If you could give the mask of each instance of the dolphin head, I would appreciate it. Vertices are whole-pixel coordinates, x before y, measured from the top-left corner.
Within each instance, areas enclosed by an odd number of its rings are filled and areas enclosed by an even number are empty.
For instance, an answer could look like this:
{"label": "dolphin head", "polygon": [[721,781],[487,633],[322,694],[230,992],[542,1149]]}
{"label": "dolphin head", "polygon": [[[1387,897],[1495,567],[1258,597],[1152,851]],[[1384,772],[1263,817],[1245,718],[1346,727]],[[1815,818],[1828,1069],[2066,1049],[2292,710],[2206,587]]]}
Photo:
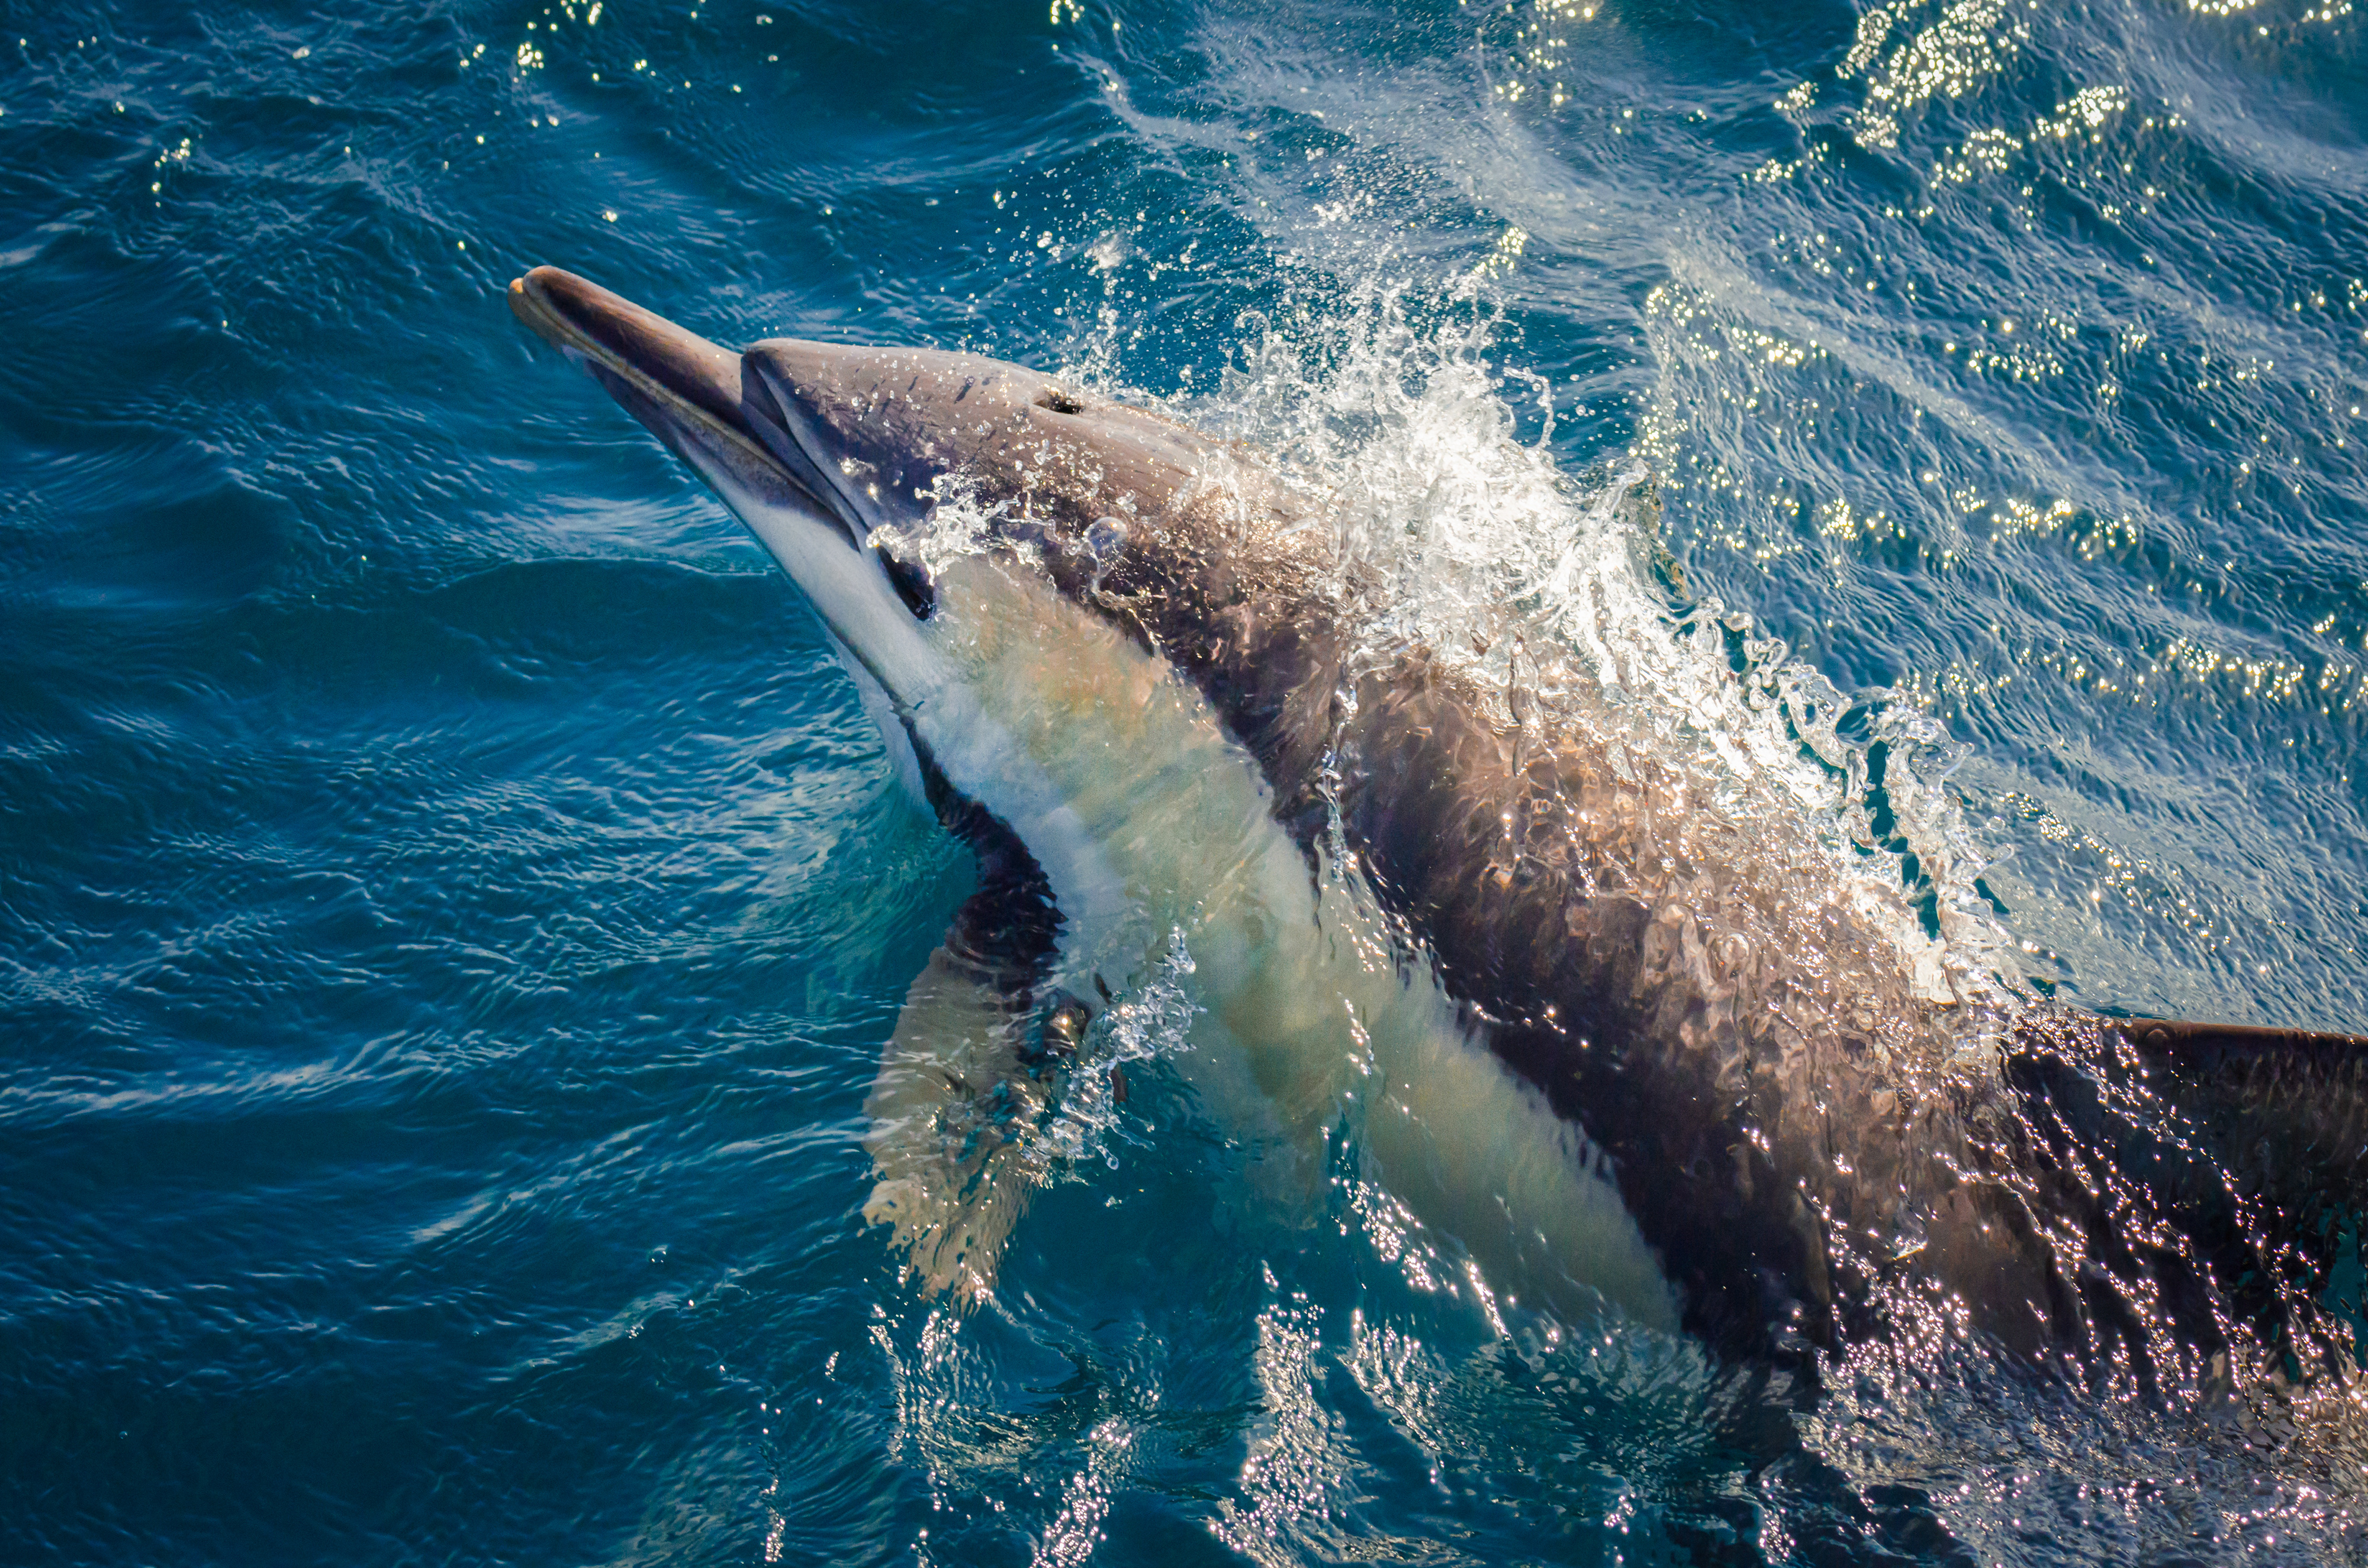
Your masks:
{"label": "dolphin head", "polygon": [[908,710],[939,689],[944,674],[920,625],[933,614],[938,589],[921,562],[920,532],[954,478],[976,507],[989,542],[1028,557],[1064,597],[1158,649],[1198,682],[1259,758],[1295,778],[1319,752],[1336,668],[1336,568],[1328,535],[1308,528],[1308,507],[1247,454],[1169,419],[1030,369],[970,353],[769,339],[735,354],[575,275],[541,266],[511,284],[510,303],[522,321],[580,364],[717,492],[803,590],[859,676],[868,676],[896,709]]}
{"label": "dolphin head", "polygon": [[[873,528],[902,529],[926,517],[945,474],[962,474],[996,535],[1049,548],[1055,561],[1083,551],[1107,569],[1147,510],[1166,511],[1211,465],[1219,449],[1186,426],[1047,374],[979,355],[935,350],[857,347],[794,339],[757,342],[741,357],[748,397],[798,449],[787,460],[811,464],[814,485],[827,487],[836,504]],[[1156,532],[1133,543],[1140,558],[1167,536]]]}
{"label": "dolphin head", "polygon": [[927,660],[916,656],[916,627],[935,604],[925,574],[878,529],[891,516],[837,455],[810,451],[800,436],[809,421],[792,427],[768,384],[736,354],[606,290],[557,267],[540,267],[510,284],[509,303],[520,320],[581,366],[712,488],[799,585],[851,664],[896,697],[909,699]]}
{"label": "dolphin head", "polygon": [[1348,610],[1342,566],[1322,511],[1249,453],[1164,416],[1036,369],[981,356],[927,349],[870,348],[780,338],[757,343],[741,357],[748,403],[762,405],[761,427],[783,433],[796,450],[782,455],[878,540],[897,541],[958,489],[989,543],[1033,565],[1064,598],[1129,633],[1196,683],[1286,796],[1302,794],[1329,728]]}

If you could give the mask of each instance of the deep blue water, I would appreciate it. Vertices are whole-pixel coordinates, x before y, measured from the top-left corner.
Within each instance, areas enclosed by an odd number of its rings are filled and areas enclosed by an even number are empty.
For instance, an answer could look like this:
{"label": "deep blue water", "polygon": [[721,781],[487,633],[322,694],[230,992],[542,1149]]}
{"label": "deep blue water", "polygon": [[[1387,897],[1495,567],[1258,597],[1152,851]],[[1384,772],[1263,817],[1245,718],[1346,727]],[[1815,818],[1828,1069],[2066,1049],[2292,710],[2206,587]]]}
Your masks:
{"label": "deep blue water", "polygon": [[[863,1095],[901,996],[971,881],[968,854],[896,802],[881,747],[796,591],[659,447],[508,318],[503,287],[542,260],[582,270],[727,343],[783,333],[1070,363],[1224,425],[1281,343],[1321,379],[1384,295],[1429,352],[1497,376],[1507,440],[1544,440],[1572,480],[1633,460],[1658,474],[1682,572],[1844,689],[1937,724],[1931,746],[2028,985],[2100,1008],[2325,1028],[2368,1028],[2368,17],[2344,0],[1668,3],[796,6],[783,0],[201,7],[0,3],[0,1558],[19,1562],[1665,1562],[1757,1519],[1772,1557],[1857,1528],[1817,1488],[1722,1457],[1677,1390],[1498,1337],[1467,1301],[1410,1288],[1350,1225],[1297,1229],[1241,1198],[1234,1154],[1155,1070],[1106,1150],[1047,1192],[1019,1231],[1000,1311],[955,1319],[913,1293],[861,1219]],[[2324,1562],[2359,1547],[2362,1476],[2290,1471],[2275,1451],[2208,1461],[2001,1398],[1998,1436],[1891,1455],[1884,1550],[1950,1563]]]}

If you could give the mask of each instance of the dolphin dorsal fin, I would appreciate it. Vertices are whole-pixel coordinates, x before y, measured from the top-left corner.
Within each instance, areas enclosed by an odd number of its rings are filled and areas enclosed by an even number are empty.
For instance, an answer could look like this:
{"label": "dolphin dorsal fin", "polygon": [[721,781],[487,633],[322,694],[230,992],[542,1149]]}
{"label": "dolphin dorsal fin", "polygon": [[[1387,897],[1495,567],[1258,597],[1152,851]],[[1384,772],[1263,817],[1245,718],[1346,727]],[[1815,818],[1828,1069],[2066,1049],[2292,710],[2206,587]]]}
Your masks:
{"label": "dolphin dorsal fin", "polygon": [[2282,1207],[2310,1202],[2314,1195],[2340,1193],[2355,1204],[2368,1198],[2368,1036],[2151,1018],[2107,1019],[2187,1114],[2211,1132],[2225,1164],[2250,1174],[2283,1199]]}
{"label": "dolphin dorsal fin", "polygon": [[2099,1201],[2076,1205],[2105,1274],[2157,1277],[2159,1303],[2189,1345],[2212,1349],[2232,1323],[2300,1369],[2340,1369],[2368,1346],[2354,1275],[2368,1212],[2368,1036],[2152,1018],[2101,1018],[2051,1007],[2018,1019],[2007,1064],[2030,1131],[2056,1168],[2098,1189]]}
{"label": "dolphin dorsal fin", "polygon": [[2146,1017],[2110,1018],[2107,1023],[2143,1051],[2150,1052],[2250,1052],[2275,1051],[2354,1054],[2368,1051],[2368,1035],[2307,1031],[2261,1026],[2202,1023]]}

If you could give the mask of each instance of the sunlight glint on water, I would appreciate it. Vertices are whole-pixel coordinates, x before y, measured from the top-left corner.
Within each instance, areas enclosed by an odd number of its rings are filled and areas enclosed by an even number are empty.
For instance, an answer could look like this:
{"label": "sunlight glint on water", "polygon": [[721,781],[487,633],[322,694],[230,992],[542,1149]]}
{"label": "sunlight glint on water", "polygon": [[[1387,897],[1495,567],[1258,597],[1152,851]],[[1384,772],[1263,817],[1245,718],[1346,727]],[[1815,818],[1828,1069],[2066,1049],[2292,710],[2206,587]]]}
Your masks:
{"label": "sunlight glint on water", "polygon": [[2346,0],[1650,7],[1603,0],[858,7],[436,1],[409,10],[19,6],[0,34],[0,1181],[15,1245],[0,1251],[0,1557],[47,1562],[1780,1562],[2347,1564],[2362,1556],[2362,1417],[2329,1381],[2215,1406],[2200,1373],[2166,1401],[2044,1383],[1930,1327],[1840,1368],[1786,1461],[1739,1459],[1700,1346],[1557,1291],[1508,1222],[1490,1256],[1416,1215],[1412,1155],[1375,1150],[1373,1104],[1443,1039],[1336,864],[1307,895],[1335,949],[1284,975],[1338,1036],[1338,1062],[1286,1095],[1213,1080],[1250,1033],[1214,1016],[1231,963],[1192,897],[1145,909],[1129,983],[1084,1075],[994,1304],[966,1315],[916,1295],[862,1211],[862,1101],[902,994],[967,889],[967,858],[903,804],[860,705],[793,592],[657,447],[508,320],[500,289],[536,261],[571,266],[712,335],[966,345],[1097,380],[1274,452],[1383,601],[1367,655],[1431,645],[1503,693],[1507,723],[1560,724],[1626,763],[1661,851],[1720,875],[1701,895],[1619,859],[1665,905],[1799,958],[1798,917],[1834,898],[1880,937],[1861,957],[1927,1085],[1979,1084],[2004,994],[2304,1028],[2368,1028],[2361,696],[2368,687],[2368,300],[2362,18]]}

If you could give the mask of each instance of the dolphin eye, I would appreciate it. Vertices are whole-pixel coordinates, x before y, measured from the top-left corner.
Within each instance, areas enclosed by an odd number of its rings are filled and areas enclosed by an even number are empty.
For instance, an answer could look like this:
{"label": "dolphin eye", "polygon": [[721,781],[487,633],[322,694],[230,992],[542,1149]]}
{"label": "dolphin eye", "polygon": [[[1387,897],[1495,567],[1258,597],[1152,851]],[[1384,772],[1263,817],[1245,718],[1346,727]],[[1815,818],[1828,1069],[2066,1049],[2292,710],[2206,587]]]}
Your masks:
{"label": "dolphin eye", "polygon": [[1035,405],[1058,414],[1074,415],[1083,413],[1083,403],[1060,387],[1047,387],[1035,401]]}
{"label": "dolphin eye", "polygon": [[874,552],[893,588],[916,619],[928,620],[933,617],[937,605],[937,591],[926,568],[892,550],[874,546]]}

